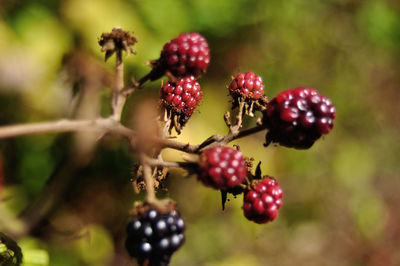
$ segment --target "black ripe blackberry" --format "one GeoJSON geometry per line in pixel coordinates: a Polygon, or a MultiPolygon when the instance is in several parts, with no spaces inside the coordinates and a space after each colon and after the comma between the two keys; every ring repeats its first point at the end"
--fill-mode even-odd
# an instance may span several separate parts
{"type": "Polygon", "coordinates": [[[137,215],[127,224],[127,237],[125,245],[129,255],[137,259],[140,265],[159,266],[164,265],[168,265],[172,254],[184,243],[185,238],[184,236],[185,224],[178,211],[172,210],[166,213],[163,213],[154,208],[148,206],[138,210],[137,215]]]}

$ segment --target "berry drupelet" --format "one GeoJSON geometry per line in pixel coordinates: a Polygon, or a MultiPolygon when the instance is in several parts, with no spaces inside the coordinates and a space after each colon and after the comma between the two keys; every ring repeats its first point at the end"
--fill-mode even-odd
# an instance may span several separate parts
{"type": "Polygon", "coordinates": [[[192,33],[183,33],[165,44],[161,53],[159,61],[160,65],[166,70],[172,73],[176,77],[182,77],[192,75],[197,77],[201,74],[206,71],[210,61],[210,55],[208,43],[204,37],[198,33],[194,32],[192,33]]]}
{"type": "Polygon", "coordinates": [[[175,83],[170,81],[166,83],[161,87],[160,92],[161,101],[163,106],[167,112],[167,116],[171,119],[173,123],[172,125],[177,131],[179,133],[182,126],[184,126],[193,113],[198,104],[202,97],[202,91],[200,90],[200,86],[193,76],[178,79],[175,83]]]}
{"type": "Polygon", "coordinates": [[[325,134],[329,133],[334,126],[333,122],[336,116],[336,109],[328,98],[318,93],[315,89],[305,88],[297,88],[280,92],[278,95],[269,102],[263,116],[263,121],[269,129],[266,138],[266,146],[272,142],[278,143],[283,146],[299,149],[307,149],[311,147],[315,141],[325,134]]]}
{"type": "Polygon", "coordinates": [[[217,147],[207,149],[202,152],[199,164],[199,178],[204,185],[217,189],[224,189],[224,190],[232,188],[242,183],[247,173],[246,165],[241,151],[228,147],[217,146],[217,147]]]}
{"type": "Polygon", "coordinates": [[[171,257],[174,252],[181,247],[185,239],[184,235],[185,223],[176,210],[172,210],[166,213],[163,213],[154,208],[149,208],[138,213],[127,225],[127,237],[125,245],[129,255],[137,259],[140,265],[148,265],[155,266],[168,265],[171,257]]]}
{"type": "Polygon", "coordinates": [[[276,180],[270,177],[265,177],[261,180],[254,181],[252,182],[257,182],[253,187],[253,189],[245,192],[244,196],[244,200],[243,209],[245,217],[250,220],[260,224],[265,223],[272,221],[277,217],[278,211],[282,204],[282,197],[283,193],[281,189],[276,180]]]}

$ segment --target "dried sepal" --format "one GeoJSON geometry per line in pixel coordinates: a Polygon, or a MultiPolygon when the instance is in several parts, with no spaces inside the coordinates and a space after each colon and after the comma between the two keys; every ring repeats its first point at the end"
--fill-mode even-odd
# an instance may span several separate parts
{"type": "Polygon", "coordinates": [[[266,110],[266,108],[268,101],[267,97],[263,95],[259,99],[255,100],[250,99],[245,97],[243,97],[240,95],[235,96],[237,97],[233,97],[232,104],[232,110],[239,107],[243,104],[244,108],[244,114],[251,117],[254,117],[254,113],[257,111],[262,111],[266,110]]]}

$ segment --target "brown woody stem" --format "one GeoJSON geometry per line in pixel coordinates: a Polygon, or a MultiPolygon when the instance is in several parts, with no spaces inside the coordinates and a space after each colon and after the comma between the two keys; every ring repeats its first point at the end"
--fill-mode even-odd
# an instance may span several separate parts
{"type": "Polygon", "coordinates": [[[135,133],[133,131],[121,125],[121,124],[110,118],[99,118],[94,120],[72,120],[64,119],[56,121],[48,122],[35,123],[15,125],[5,126],[0,127],[0,139],[22,136],[29,135],[48,133],[68,132],[81,131],[88,131],[111,132],[118,133],[127,136],[131,136],[135,133]]]}
{"type": "Polygon", "coordinates": [[[154,203],[156,200],[154,185],[154,181],[152,176],[151,167],[149,163],[148,162],[147,156],[143,153],[141,153],[140,156],[140,162],[143,168],[143,176],[146,186],[146,201],[150,203],[154,203]]]}
{"type": "Polygon", "coordinates": [[[147,164],[154,167],[158,167],[177,168],[184,168],[189,166],[193,166],[195,163],[191,162],[180,162],[164,161],[159,159],[155,159],[147,157],[148,158],[145,158],[147,164]]]}
{"type": "Polygon", "coordinates": [[[119,50],[116,53],[116,58],[115,79],[115,83],[111,98],[112,116],[116,121],[120,121],[123,108],[127,97],[123,96],[121,93],[124,87],[124,67],[122,59],[122,52],[123,51],[119,50]]]}

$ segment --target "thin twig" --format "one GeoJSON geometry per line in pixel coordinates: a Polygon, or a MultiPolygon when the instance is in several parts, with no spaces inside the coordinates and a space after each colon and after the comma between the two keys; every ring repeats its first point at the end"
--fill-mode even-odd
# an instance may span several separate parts
{"type": "Polygon", "coordinates": [[[146,186],[146,201],[150,203],[152,203],[156,201],[155,191],[154,186],[154,182],[151,171],[151,167],[147,160],[147,156],[143,153],[140,153],[140,162],[143,168],[143,175],[146,186]]]}
{"type": "Polygon", "coordinates": [[[100,119],[90,120],[72,120],[64,119],[56,121],[26,124],[15,125],[5,126],[0,127],[0,139],[20,136],[37,134],[48,133],[66,132],[77,131],[100,130],[104,130],[113,126],[113,121],[109,119],[104,119],[100,119]]]}
{"type": "Polygon", "coordinates": [[[192,145],[188,143],[184,143],[168,139],[163,139],[155,137],[150,137],[148,140],[160,145],[161,148],[169,148],[173,149],[178,150],[189,153],[197,153],[197,148],[198,150],[199,145],[192,145]]]}
{"type": "Polygon", "coordinates": [[[149,165],[154,167],[158,167],[177,168],[184,168],[189,166],[193,166],[194,163],[192,162],[179,162],[165,161],[148,157],[144,157],[145,162],[149,165]]]}
{"type": "Polygon", "coordinates": [[[230,112],[226,113],[224,117],[225,123],[229,126],[229,130],[228,134],[223,137],[219,135],[214,135],[204,141],[204,142],[199,145],[195,152],[197,153],[207,148],[209,148],[214,147],[220,145],[225,145],[237,138],[237,137],[240,133],[240,129],[242,126],[244,111],[245,103],[241,102],[239,106],[239,111],[236,117],[235,125],[231,125],[230,120],[229,122],[230,112]]]}
{"type": "Polygon", "coordinates": [[[239,133],[239,130],[242,126],[244,113],[245,103],[243,100],[239,105],[239,111],[236,117],[236,120],[234,125],[230,127],[230,133],[234,135],[239,133]]]}
{"type": "Polygon", "coordinates": [[[244,130],[240,131],[234,138],[235,139],[237,139],[245,137],[256,133],[264,130],[268,128],[265,126],[259,125],[261,126],[257,126],[244,130]]]}
{"type": "Polygon", "coordinates": [[[116,53],[116,57],[115,78],[115,83],[111,98],[112,116],[116,121],[120,121],[123,108],[127,97],[121,94],[122,91],[124,87],[124,77],[123,73],[124,69],[122,58],[122,52],[123,51],[119,50],[116,53]]]}
{"type": "MultiPolygon", "coordinates": [[[[162,135],[161,137],[162,139],[166,139],[168,136],[168,132],[171,125],[171,121],[169,118],[165,123],[162,131],[162,135]]],[[[160,148],[157,152],[155,157],[159,159],[160,160],[162,160],[162,149],[160,148]]]]}
{"type": "Polygon", "coordinates": [[[126,97],[127,97],[131,94],[138,89],[141,89],[143,84],[151,79],[151,76],[152,72],[150,72],[144,76],[138,81],[133,81],[131,87],[126,88],[121,91],[121,95],[122,94],[126,97]]]}
{"type": "Polygon", "coordinates": [[[228,133],[226,136],[214,135],[206,139],[205,141],[198,145],[188,144],[190,143],[184,143],[177,141],[169,139],[164,139],[153,137],[151,137],[147,140],[153,142],[157,144],[162,148],[169,148],[182,151],[188,153],[198,153],[207,148],[208,148],[220,145],[225,145],[230,142],[234,140],[248,136],[266,129],[266,127],[261,125],[256,126],[242,131],[238,131],[237,133],[233,134],[228,133]]]}

